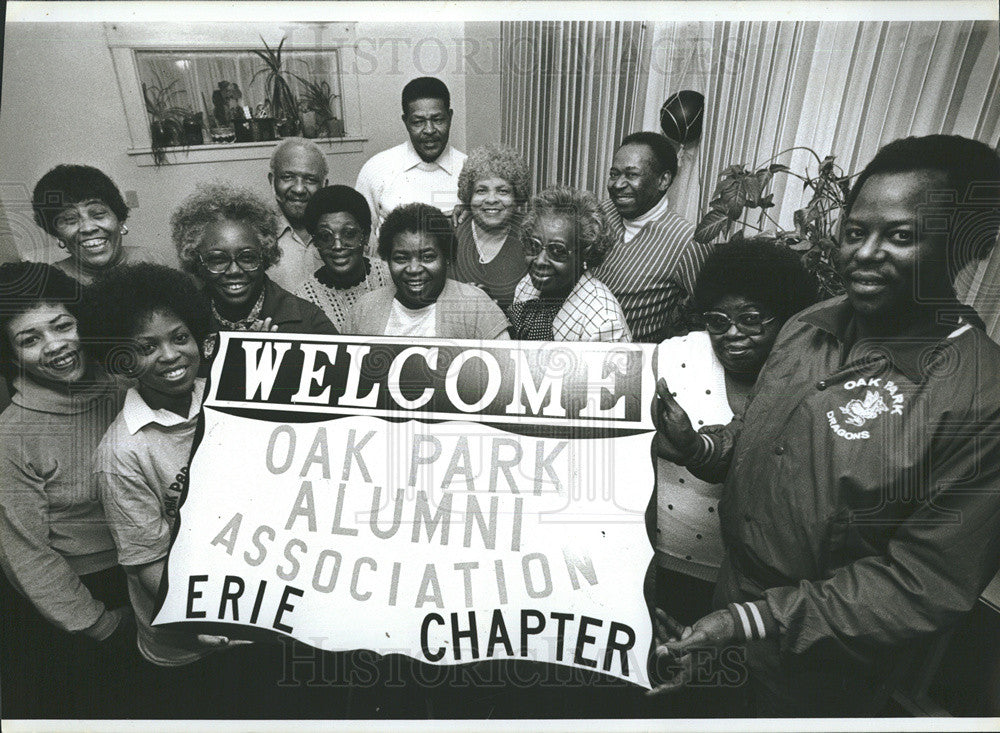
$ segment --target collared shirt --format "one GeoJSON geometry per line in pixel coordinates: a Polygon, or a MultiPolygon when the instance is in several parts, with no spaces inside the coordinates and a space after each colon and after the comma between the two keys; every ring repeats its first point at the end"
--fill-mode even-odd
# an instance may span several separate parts
{"type": "Polygon", "coordinates": [[[635,341],[656,343],[685,332],[684,305],[692,292],[698,274],[712,247],[693,241],[694,226],[676,214],[665,210],[650,218],[630,241],[625,241],[625,225],[613,202],[606,200],[601,205],[615,242],[605,261],[593,273],[612,291],[622,308],[635,341]]]}
{"type": "Polygon", "coordinates": [[[773,688],[789,688],[818,680],[833,658],[860,670],[885,658],[887,651],[952,624],[968,611],[996,571],[1000,554],[1000,349],[979,328],[950,321],[923,325],[892,338],[856,342],[853,311],[843,296],[807,309],[785,325],[758,380],[734,448],[720,508],[726,554],[716,592],[716,602],[755,601],[777,623],[778,638],[750,650],[750,670],[766,669],[773,688]],[[761,660],[779,652],[789,658],[812,659],[811,666],[790,668],[761,660]]]}
{"type": "MultiPolygon", "coordinates": [[[[359,174],[355,187],[367,200],[372,212],[372,243],[377,242],[378,229],[389,213],[400,205],[418,202],[434,206],[449,215],[458,203],[458,178],[467,156],[449,145],[435,161],[427,162],[422,160],[410,141],[376,154],[364,164],[359,174]]],[[[374,243],[367,253],[374,254],[374,243]]]]}
{"type": "MultiPolygon", "coordinates": [[[[552,327],[554,341],[589,341],[630,342],[631,337],[624,313],[611,291],[589,271],[585,270],[553,318],[552,327]]],[[[541,294],[533,285],[529,275],[525,275],[517,287],[511,311],[512,320],[516,330],[518,304],[539,298],[541,294]]]]}
{"type": "Polygon", "coordinates": [[[277,241],[282,253],[279,261],[266,270],[268,277],[286,290],[293,292],[319,267],[323,264],[318,252],[310,243],[302,240],[284,216],[279,213],[278,220],[279,235],[277,241]]]}
{"type": "MultiPolygon", "coordinates": [[[[169,550],[171,533],[188,479],[188,465],[206,382],[200,378],[195,381],[188,416],[181,416],[167,410],[150,408],[134,387],[128,391],[122,411],[109,428],[95,453],[94,468],[109,527],[118,551],[119,562],[127,568],[145,565],[163,559],[169,550]]],[[[156,599],[145,590],[137,572],[127,573],[130,598],[135,612],[139,650],[148,660],[158,665],[173,666],[188,663],[206,655],[211,650],[198,644],[193,634],[150,627],[156,599]]]]}

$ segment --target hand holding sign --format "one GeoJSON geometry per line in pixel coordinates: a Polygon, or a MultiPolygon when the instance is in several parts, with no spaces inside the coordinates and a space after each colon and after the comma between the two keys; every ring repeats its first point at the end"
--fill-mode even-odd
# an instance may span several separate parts
{"type": "Polygon", "coordinates": [[[672,664],[673,677],[654,686],[647,695],[654,696],[675,691],[686,685],[691,679],[692,652],[697,649],[703,649],[707,647],[723,647],[735,643],[737,639],[737,632],[732,614],[727,610],[714,611],[695,622],[693,626],[685,628],[677,635],[679,624],[657,608],[658,614],[656,628],[658,632],[661,624],[666,622],[659,615],[660,613],[666,619],[674,637],[654,650],[654,664],[658,670],[663,660],[675,660],[680,666],[679,670],[672,664]]]}
{"type": "Polygon", "coordinates": [[[674,398],[665,380],[661,378],[656,385],[656,395],[653,399],[651,409],[656,432],[653,439],[652,448],[654,455],[680,465],[686,465],[697,455],[700,444],[698,434],[694,429],[687,414],[674,398]]]}

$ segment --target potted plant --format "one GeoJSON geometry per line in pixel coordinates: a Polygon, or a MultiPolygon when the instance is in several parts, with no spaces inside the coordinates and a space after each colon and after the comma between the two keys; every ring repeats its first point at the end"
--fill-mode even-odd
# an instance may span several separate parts
{"type": "Polygon", "coordinates": [[[191,113],[189,109],[173,105],[171,100],[181,92],[174,90],[176,80],[165,86],[148,85],[143,81],[142,86],[145,107],[150,119],[151,146],[154,162],[158,166],[166,163],[165,148],[185,144],[184,127],[185,121],[191,113]]]}
{"type": "Polygon", "coordinates": [[[254,50],[255,54],[263,61],[264,67],[256,71],[251,80],[252,84],[262,73],[265,77],[266,102],[277,121],[278,133],[282,136],[292,136],[298,134],[302,126],[298,103],[293,93],[286,75],[290,73],[285,65],[286,57],[283,56],[283,46],[286,40],[284,36],[276,48],[271,48],[263,38],[264,50],[254,50]]]}
{"type": "Polygon", "coordinates": [[[698,223],[694,237],[696,241],[706,244],[730,235],[733,225],[739,222],[743,228],[772,234],[789,248],[801,253],[803,264],[819,281],[821,297],[829,297],[844,292],[843,282],[835,266],[836,228],[849,191],[851,178],[836,163],[833,154],[822,158],[809,147],[798,146],[782,151],[750,171],[743,163],[732,164],[722,172],[707,211],[698,223]],[[804,189],[811,189],[812,194],[808,203],[793,214],[794,229],[785,231],[767,211],[774,206],[770,185],[775,174],[787,175],[802,181],[804,189]],[[780,163],[772,162],[795,150],[807,150],[818,164],[815,176],[808,171],[799,173],[780,163]],[[756,224],[750,222],[756,210],[756,224]]]}
{"type": "Polygon", "coordinates": [[[311,81],[296,74],[295,78],[301,83],[305,91],[299,101],[301,111],[302,127],[303,136],[310,138],[325,137],[344,137],[344,132],[343,122],[337,118],[332,108],[333,101],[340,96],[332,93],[329,83],[324,80],[319,82],[311,81]]]}

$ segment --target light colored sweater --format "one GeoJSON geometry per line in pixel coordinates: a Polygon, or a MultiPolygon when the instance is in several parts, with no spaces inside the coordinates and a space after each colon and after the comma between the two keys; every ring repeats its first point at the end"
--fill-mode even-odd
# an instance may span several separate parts
{"type": "Polygon", "coordinates": [[[105,375],[80,385],[74,392],[59,392],[18,377],[11,405],[0,416],[0,566],[12,584],[31,601],[42,616],[67,632],[84,632],[96,638],[105,638],[118,622],[80,581],[79,576],[104,570],[117,565],[116,553],[92,474],[92,453],[121,407],[124,392],[105,375]]]}

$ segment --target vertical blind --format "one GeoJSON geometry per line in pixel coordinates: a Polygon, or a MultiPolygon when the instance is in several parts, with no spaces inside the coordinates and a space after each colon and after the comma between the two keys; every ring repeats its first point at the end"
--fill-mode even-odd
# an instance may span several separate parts
{"type": "Polygon", "coordinates": [[[616,142],[638,127],[642,112],[639,102],[643,24],[634,22],[510,22],[501,24],[502,73],[502,142],[520,151],[531,165],[534,191],[558,183],[598,192],[602,191],[616,142]]]}

